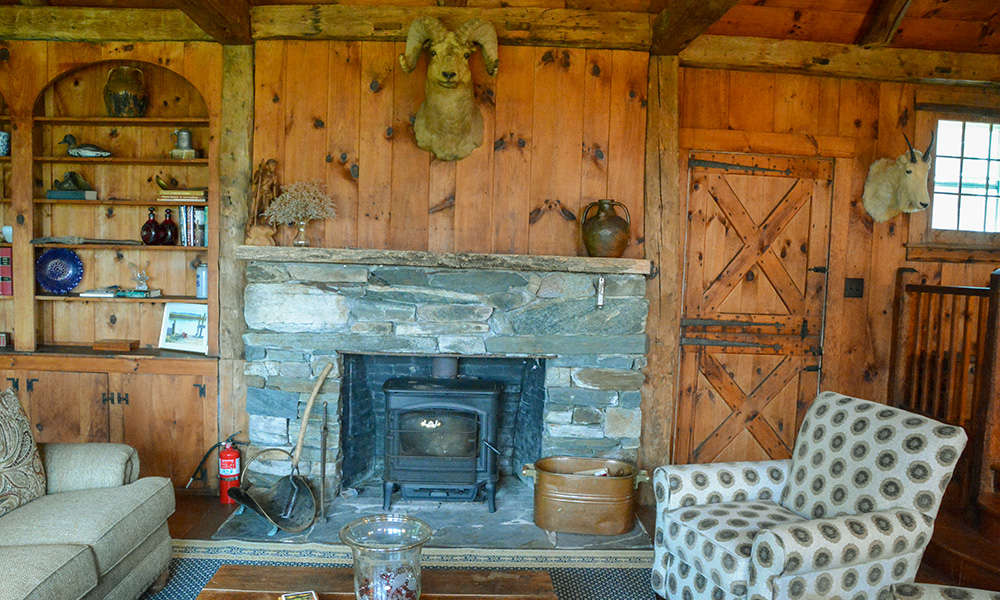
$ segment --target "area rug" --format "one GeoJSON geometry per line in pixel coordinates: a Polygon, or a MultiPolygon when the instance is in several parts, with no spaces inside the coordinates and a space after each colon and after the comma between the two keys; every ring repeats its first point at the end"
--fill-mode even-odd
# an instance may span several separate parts
{"type": "MultiPolygon", "coordinates": [[[[654,600],[649,581],[652,558],[652,550],[569,551],[549,550],[520,550],[429,548],[424,551],[421,564],[427,568],[508,569],[541,569],[549,571],[559,600],[654,600]]],[[[342,545],[174,540],[170,579],[166,588],[156,595],[143,595],[143,600],[193,600],[222,564],[279,565],[349,567],[352,563],[350,550],[342,545]]]]}

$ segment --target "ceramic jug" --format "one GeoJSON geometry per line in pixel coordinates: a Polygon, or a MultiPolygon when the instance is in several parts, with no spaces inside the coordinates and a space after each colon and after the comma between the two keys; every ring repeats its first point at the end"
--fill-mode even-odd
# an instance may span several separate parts
{"type": "Polygon", "coordinates": [[[627,247],[630,236],[630,218],[627,207],[619,202],[608,199],[601,199],[587,205],[582,214],[582,232],[584,245],[589,256],[600,257],[621,257],[627,247]],[[625,212],[625,219],[620,218],[615,210],[614,205],[620,206],[625,212]],[[587,217],[593,207],[597,207],[597,211],[591,218],[587,217]]]}
{"type": "Polygon", "coordinates": [[[145,88],[143,70],[125,65],[121,65],[110,70],[103,93],[107,111],[110,117],[143,117],[148,104],[148,99],[145,88]]]}

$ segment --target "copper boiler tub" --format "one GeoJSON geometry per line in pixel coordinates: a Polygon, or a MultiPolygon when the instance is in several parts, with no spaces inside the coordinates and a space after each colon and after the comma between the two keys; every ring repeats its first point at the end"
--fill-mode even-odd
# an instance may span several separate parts
{"type": "Polygon", "coordinates": [[[535,479],[534,494],[534,524],[548,531],[597,535],[618,535],[630,532],[635,524],[634,504],[638,483],[650,481],[646,472],[625,461],[605,458],[585,458],[559,456],[540,459],[532,465],[524,464],[521,474],[535,479]],[[607,468],[608,475],[599,477],[590,473],[607,468]]]}

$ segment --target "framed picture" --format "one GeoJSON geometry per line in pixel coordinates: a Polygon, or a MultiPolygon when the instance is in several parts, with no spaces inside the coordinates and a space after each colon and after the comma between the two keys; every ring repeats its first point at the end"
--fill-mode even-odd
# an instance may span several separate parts
{"type": "Polygon", "coordinates": [[[184,303],[165,303],[163,318],[159,340],[158,348],[207,354],[208,350],[207,337],[207,305],[184,303]]]}

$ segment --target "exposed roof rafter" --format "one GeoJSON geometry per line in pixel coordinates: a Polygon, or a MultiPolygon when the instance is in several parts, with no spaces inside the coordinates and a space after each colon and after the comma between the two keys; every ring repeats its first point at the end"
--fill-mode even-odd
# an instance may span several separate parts
{"type": "Polygon", "coordinates": [[[685,48],[697,37],[711,25],[717,21],[731,8],[738,3],[738,0],[675,0],[668,3],[653,23],[651,51],[651,55],[676,55],[685,48]]]}
{"type": "Polygon", "coordinates": [[[208,34],[217,41],[224,44],[231,44],[235,45],[252,43],[250,19],[250,0],[176,0],[176,6],[186,14],[208,34]]]}
{"type": "Polygon", "coordinates": [[[875,2],[867,18],[867,24],[858,37],[858,44],[864,46],[880,46],[889,45],[899,29],[902,20],[911,3],[911,0],[887,0],[885,1],[875,2]]]}

